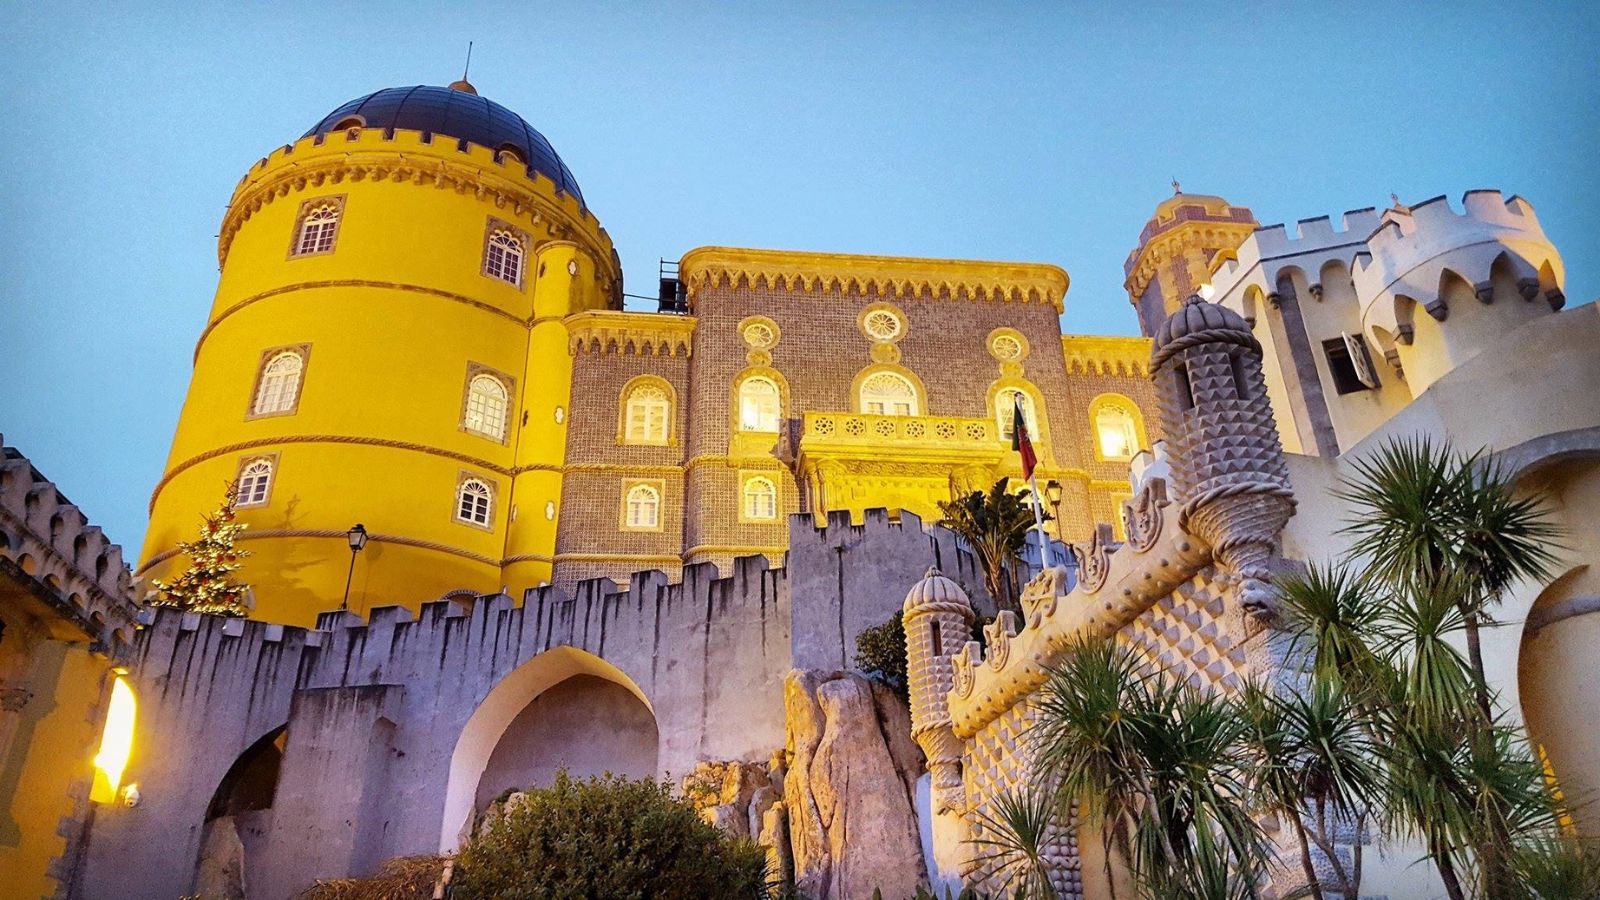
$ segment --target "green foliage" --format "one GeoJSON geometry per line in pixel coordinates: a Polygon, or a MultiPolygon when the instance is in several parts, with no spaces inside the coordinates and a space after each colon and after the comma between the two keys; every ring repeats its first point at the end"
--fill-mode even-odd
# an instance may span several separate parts
{"type": "Polygon", "coordinates": [[[1002,478],[996,482],[988,492],[976,491],[941,502],[942,523],[963,538],[976,554],[984,573],[985,585],[998,608],[1020,611],[1017,599],[1013,597],[1008,572],[1014,561],[1020,558],[1030,530],[1035,525],[1033,509],[1022,496],[1007,492],[1007,480],[1002,478]]]}
{"type": "Polygon", "coordinates": [[[904,700],[908,700],[907,665],[907,650],[902,611],[896,611],[890,619],[882,624],[865,629],[857,635],[855,664],[860,671],[883,682],[891,688],[904,700]]]}
{"type": "Polygon", "coordinates": [[[1252,892],[1266,858],[1264,838],[1244,799],[1251,795],[1254,773],[1243,751],[1250,723],[1232,700],[1156,673],[1143,674],[1130,651],[1096,639],[1079,645],[1061,666],[1051,671],[1042,694],[1034,737],[1042,774],[1055,785],[1058,810],[1075,801],[1088,822],[1101,827],[1109,867],[1113,853],[1128,862],[1136,880],[1152,895],[1163,897],[1223,897],[1252,892]]]}
{"type": "Polygon", "coordinates": [[[251,553],[233,546],[238,536],[249,527],[236,521],[237,482],[228,484],[222,503],[217,510],[204,516],[198,540],[178,543],[178,549],[191,558],[191,565],[173,582],[151,581],[158,592],[153,604],[175,607],[184,611],[236,617],[247,616],[248,586],[232,579],[232,574],[241,568],[241,561],[251,553]]]}
{"type": "Polygon", "coordinates": [[[667,784],[610,776],[575,781],[562,771],[552,787],[528,790],[522,804],[515,804],[473,838],[460,853],[453,897],[507,900],[542,898],[593,898],[599,900],[702,898],[709,900],[746,900],[766,896],[764,852],[751,842],[733,839],[701,820],[691,803],[673,797],[667,784]]]}
{"type": "Polygon", "coordinates": [[[1568,898],[1600,898],[1600,848],[1570,836],[1563,835],[1533,842],[1519,849],[1511,862],[1518,874],[1522,890],[1521,897],[1527,900],[1564,900],[1568,898]]]}
{"type": "Polygon", "coordinates": [[[1031,788],[1025,788],[1018,792],[1001,794],[994,800],[992,812],[978,809],[978,819],[984,825],[983,835],[970,841],[981,851],[973,860],[976,865],[993,864],[1019,896],[1038,900],[1053,900],[1057,895],[1050,881],[1050,868],[1045,858],[1045,851],[1064,837],[1055,823],[1055,805],[1049,793],[1031,788]]]}

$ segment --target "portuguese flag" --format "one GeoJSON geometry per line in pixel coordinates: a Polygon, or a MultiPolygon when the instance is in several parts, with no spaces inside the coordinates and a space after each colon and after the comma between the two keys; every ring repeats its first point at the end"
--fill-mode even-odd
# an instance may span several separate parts
{"type": "Polygon", "coordinates": [[[1037,464],[1037,458],[1027,428],[1023,409],[1021,403],[1020,395],[1014,395],[1013,440],[1013,449],[1020,452],[1024,479],[1031,479],[1037,464]]]}

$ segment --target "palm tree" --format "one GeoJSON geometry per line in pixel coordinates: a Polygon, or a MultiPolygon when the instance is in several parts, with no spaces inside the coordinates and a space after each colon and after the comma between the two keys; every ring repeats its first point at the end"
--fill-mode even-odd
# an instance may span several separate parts
{"type": "Polygon", "coordinates": [[[984,851],[972,861],[978,866],[994,864],[996,873],[1004,877],[1017,896],[1037,900],[1053,900],[1057,895],[1051,879],[1051,870],[1044,853],[1053,844],[1064,837],[1064,831],[1055,823],[1056,810],[1049,792],[1026,787],[1019,791],[1004,793],[995,798],[992,811],[978,810],[978,819],[984,835],[969,841],[984,851]]]}
{"type": "Polygon", "coordinates": [[[984,574],[985,584],[998,609],[1010,609],[1020,614],[1020,607],[1011,589],[1008,566],[1021,555],[1029,532],[1034,526],[1033,512],[1021,497],[1006,490],[1007,479],[999,479],[988,492],[976,491],[941,502],[940,507],[944,517],[943,524],[964,539],[977,555],[984,574]]]}
{"type": "Polygon", "coordinates": [[[1249,809],[1250,771],[1241,748],[1248,726],[1235,704],[1217,693],[1200,690],[1161,671],[1142,674],[1138,660],[1128,651],[1103,640],[1079,644],[1048,677],[1031,737],[1040,778],[1055,785],[1058,810],[1077,804],[1087,824],[1100,826],[1109,880],[1114,857],[1123,860],[1143,889],[1160,897],[1254,896],[1265,857],[1263,836],[1249,809]]]}
{"type": "MultiPolygon", "coordinates": [[[[1397,624],[1414,637],[1406,667],[1413,701],[1425,704],[1415,712],[1435,717],[1428,729],[1444,728],[1442,718],[1465,715],[1467,733],[1460,735],[1481,756],[1492,752],[1496,716],[1482,657],[1480,628],[1493,624],[1492,613],[1510,586],[1520,579],[1547,580],[1556,560],[1551,550],[1560,532],[1545,516],[1538,496],[1517,496],[1507,471],[1483,450],[1469,454],[1423,439],[1389,441],[1372,456],[1355,462],[1356,476],[1334,492],[1351,506],[1352,516],[1344,531],[1356,537],[1351,552],[1367,561],[1366,578],[1392,596],[1401,595],[1394,608],[1415,617],[1397,624]],[[1444,635],[1460,630],[1467,649],[1466,666],[1459,666],[1444,635]],[[1461,710],[1456,697],[1471,696],[1475,709],[1461,710]]],[[[1509,855],[1515,850],[1503,816],[1491,815],[1479,849],[1483,884],[1489,892],[1503,896],[1512,888],[1509,855]]]]}

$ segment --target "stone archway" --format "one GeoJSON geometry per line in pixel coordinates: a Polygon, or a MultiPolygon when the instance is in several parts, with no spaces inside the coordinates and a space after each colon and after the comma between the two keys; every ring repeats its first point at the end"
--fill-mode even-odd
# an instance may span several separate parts
{"type": "Polygon", "coordinates": [[[571,647],[558,647],[534,656],[495,685],[470,716],[452,752],[446,789],[440,840],[442,853],[456,850],[480,805],[509,787],[535,785],[547,780],[563,764],[580,776],[608,770],[637,777],[656,773],[657,733],[653,706],[635,682],[615,666],[597,656],[571,647]]]}
{"type": "Polygon", "coordinates": [[[272,826],[272,813],[287,736],[286,726],[281,726],[265,734],[239,755],[221,780],[206,809],[199,852],[196,862],[195,887],[199,896],[210,898],[243,898],[250,882],[250,874],[258,865],[272,826]]]}
{"type": "Polygon", "coordinates": [[[1519,699],[1529,735],[1544,764],[1556,775],[1580,832],[1589,837],[1600,836],[1600,811],[1592,802],[1600,793],[1600,747],[1594,742],[1590,724],[1600,717],[1600,697],[1593,689],[1600,680],[1600,661],[1594,657],[1594,647],[1600,644],[1600,573],[1590,566],[1576,566],[1544,588],[1530,610],[1522,634],[1517,662],[1519,699]]]}

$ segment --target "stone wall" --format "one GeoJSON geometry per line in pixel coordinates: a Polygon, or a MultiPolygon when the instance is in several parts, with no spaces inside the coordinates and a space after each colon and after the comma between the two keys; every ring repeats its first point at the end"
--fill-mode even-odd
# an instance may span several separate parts
{"type": "Polygon", "coordinates": [[[454,847],[477,805],[480,778],[508,729],[536,697],[578,675],[605,679],[628,691],[648,708],[659,736],[655,772],[680,777],[705,760],[767,761],[786,741],[783,678],[806,659],[832,670],[851,666],[855,634],[892,616],[908,582],[938,563],[977,590],[977,568],[949,533],[875,511],[861,527],[836,523],[819,530],[803,515],[791,521],[795,548],[788,570],[770,568],[763,557],[739,559],[724,579],[709,565],[688,566],[676,584],[659,572],[638,573],[623,591],[606,579],[529,591],[520,605],[505,596],[425,604],[415,618],[401,607],[377,607],[366,622],[348,613],[325,613],[314,630],[159,610],[132,640],[129,675],[141,705],[130,780],[139,781],[144,800],[136,807],[101,807],[80,886],[82,897],[178,896],[191,891],[211,800],[235,760],[262,737],[288,726],[282,767],[271,809],[253,815],[244,882],[251,896],[281,897],[317,878],[367,873],[382,859],[454,847]]]}

